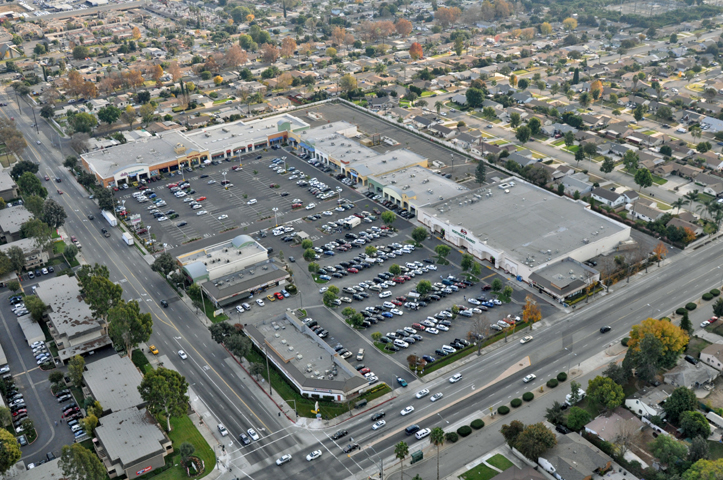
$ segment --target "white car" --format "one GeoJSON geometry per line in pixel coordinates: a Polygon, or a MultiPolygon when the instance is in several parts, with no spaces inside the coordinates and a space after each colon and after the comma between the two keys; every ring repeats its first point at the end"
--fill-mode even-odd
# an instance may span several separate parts
{"type": "Polygon", "coordinates": [[[209,213],[205,210],[202,210],[197,212],[197,216],[203,215],[209,213]]]}
{"type": "Polygon", "coordinates": [[[402,316],[403,315],[403,311],[400,310],[395,308],[390,310],[391,313],[398,316],[402,316]]]}
{"type": "Polygon", "coordinates": [[[224,214],[220,216],[219,215],[218,220],[223,220],[228,218],[228,215],[224,214]]]}
{"type": "Polygon", "coordinates": [[[306,460],[308,461],[312,461],[318,458],[322,455],[322,451],[320,450],[315,450],[306,456],[306,460]]]}
{"type": "Polygon", "coordinates": [[[286,454],[276,460],[276,464],[279,466],[289,462],[292,460],[292,455],[288,454],[286,454]]]}
{"type": "Polygon", "coordinates": [[[379,294],[379,298],[387,298],[392,296],[392,292],[390,291],[385,291],[380,293],[379,294]]]}
{"type": "Polygon", "coordinates": [[[430,270],[436,271],[437,269],[438,268],[434,265],[430,265],[432,264],[428,265],[427,265],[426,269],[427,268],[430,270]]]}
{"type": "Polygon", "coordinates": [[[328,290],[328,287],[322,287],[319,289],[319,293],[322,294],[328,290]]]}
{"type": "Polygon", "coordinates": [[[481,303],[481,302],[474,298],[470,298],[466,301],[468,301],[468,303],[475,305],[480,305],[481,303]]]}
{"type": "Polygon", "coordinates": [[[450,384],[451,383],[455,383],[459,382],[462,378],[462,374],[460,373],[458,373],[454,375],[449,379],[450,384]]]}
{"type": "Polygon", "coordinates": [[[308,205],[304,208],[307,210],[311,210],[316,207],[315,203],[312,203],[308,205]]]}
{"type": "Polygon", "coordinates": [[[322,212],[322,215],[327,216],[332,216],[333,214],[333,212],[327,210],[327,211],[322,212]]]}
{"type": "Polygon", "coordinates": [[[420,399],[426,396],[430,393],[428,389],[425,389],[421,390],[415,394],[416,398],[420,399]]]}
{"type": "Polygon", "coordinates": [[[435,402],[443,397],[443,393],[441,392],[435,394],[430,397],[431,402],[435,402]]]}
{"type": "Polygon", "coordinates": [[[176,192],[174,195],[175,197],[180,198],[186,197],[186,193],[184,192],[176,192]]]}
{"type": "Polygon", "coordinates": [[[249,428],[247,431],[247,433],[252,439],[252,440],[256,441],[260,440],[260,436],[258,434],[253,428],[249,428]]]}
{"type": "Polygon", "coordinates": [[[704,328],[711,324],[710,323],[709,321],[703,321],[700,325],[701,328],[704,328]]]}
{"type": "Polygon", "coordinates": [[[186,353],[182,350],[179,350],[178,353],[181,359],[186,360],[188,357],[186,353]]]}
{"type": "MultiPolygon", "coordinates": [[[[437,325],[436,329],[443,331],[449,331],[449,327],[448,327],[444,325],[437,325]]],[[[427,331],[429,331],[428,329],[427,331]]]]}
{"type": "Polygon", "coordinates": [[[523,382],[526,383],[528,383],[536,379],[536,375],[532,374],[530,374],[523,378],[523,382]]]}
{"type": "Polygon", "coordinates": [[[164,216],[160,216],[162,217],[158,217],[157,221],[160,222],[162,222],[168,220],[168,217],[164,216]]]}
{"type": "Polygon", "coordinates": [[[377,430],[381,428],[386,425],[386,421],[382,419],[374,424],[372,427],[373,430],[377,430]]]}
{"type": "Polygon", "coordinates": [[[402,416],[405,416],[413,412],[414,411],[414,407],[413,406],[409,406],[405,408],[400,412],[402,416]]]}
{"type": "Polygon", "coordinates": [[[533,336],[528,336],[530,335],[526,336],[522,339],[521,339],[520,343],[523,344],[527,343],[533,340],[533,336]]]}
{"type": "Polygon", "coordinates": [[[257,200],[256,199],[252,199],[247,202],[247,205],[252,205],[257,203],[257,200]]]}
{"type": "Polygon", "coordinates": [[[227,436],[229,432],[228,431],[224,425],[220,424],[218,424],[218,429],[222,436],[227,436]]]}
{"type": "Polygon", "coordinates": [[[260,299],[256,299],[256,301],[257,305],[261,307],[265,306],[265,303],[260,299]]]}
{"type": "Polygon", "coordinates": [[[242,306],[236,306],[235,308],[238,313],[243,313],[245,311],[242,306]]]}
{"type": "Polygon", "coordinates": [[[210,180],[206,183],[210,185],[213,184],[217,183],[216,180],[210,180]]]}
{"type": "Polygon", "coordinates": [[[429,334],[437,335],[439,334],[439,330],[437,328],[433,328],[431,327],[425,330],[426,333],[431,333],[429,334]]]}

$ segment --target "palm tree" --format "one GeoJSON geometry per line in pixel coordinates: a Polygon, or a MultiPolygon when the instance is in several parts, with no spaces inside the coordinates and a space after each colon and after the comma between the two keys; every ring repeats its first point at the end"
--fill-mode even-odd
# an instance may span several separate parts
{"type": "Polygon", "coordinates": [[[430,439],[431,443],[435,445],[437,450],[437,480],[440,478],[439,473],[439,452],[440,446],[444,445],[445,438],[445,434],[442,428],[436,427],[432,429],[430,435],[430,439]]]}
{"type": "Polygon", "coordinates": [[[691,202],[683,198],[679,198],[671,204],[671,206],[677,209],[677,213],[679,213],[680,209],[686,205],[687,205],[691,202]]]}
{"type": "Polygon", "coordinates": [[[698,199],[698,191],[697,189],[692,191],[685,194],[684,198],[688,200],[692,203],[692,202],[696,202],[698,199]]]}
{"type": "Polygon", "coordinates": [[[702,134],[702,132],[701,128],[696,126],[697,127],[692,127],[690,130],[690,134],[695,138],[700,139],[702,134]]]}
{"type": "Polygon", "coordinates": [[[394,451],[396,458],[400,460],[401,473],[401,477],[403,480],[403,466],[404,458],[409,454],[409,450],[408,446],[406,442],[402,441],[395,445],[394,451]]]}
{"type": "Polygon", "coordinates": [[[384,63],[380,62],[376,64],[374,68],[375,73],[381,74],[382,72],[383,74],[386,69],[386,65],[384,63]]]}
{"type": "Polygon", "coordinates": [[[696,211],[697,211],[702,215],[707,213],[710,218],[710,214],[712,210],[712,205],[716,204],[718,203],[711,200],[707,200],[705,201],[704,201],[696,207],[696,211]]]}
{"type": "Polygon", "coordinates": [[[440,114],[440,111],[443,106],[443,103],[440,101],[436,101],[434,105],[434,106],[436,110],[438,115],[440,114]]]}

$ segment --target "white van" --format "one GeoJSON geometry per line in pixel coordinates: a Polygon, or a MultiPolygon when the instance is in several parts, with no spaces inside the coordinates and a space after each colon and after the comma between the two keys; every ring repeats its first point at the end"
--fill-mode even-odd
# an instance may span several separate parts
{"type": "MultiPolygon", "coordinates": [[[[582,388],[578,389],[578,393],[579,401],[585,398],[586,394],[586,393],[582,388]]],[[[565,404],[569,405],[567,406],[572,406],[571,399],[571,394],[567,394],[566,397],[565,404]]]]}
{"type": "Polygon", "coordinates": [[[409,343],[406,342],[400,339],[395,339],[393,343],[396,346],[401,348],[405,348],[405,349],[409,347],[409,343]]]}

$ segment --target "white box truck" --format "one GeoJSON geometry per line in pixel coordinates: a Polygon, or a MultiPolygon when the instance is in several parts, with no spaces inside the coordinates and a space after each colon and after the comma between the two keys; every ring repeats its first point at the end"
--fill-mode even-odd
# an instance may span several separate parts
{"type": "Polygon", "coordinates": [[[344,225],[347,229],[351,229],[361,224],[361,219],[355,216],[352,216],[346,219],[345,219],[343,223],[344,225]]]}
{"type": "Polygon", "coordinates": [[[103,217],[107,220],[109,224],[113,227],[117,226],[117,220],[113,213],[103,209],[102,213],[103,217]]]}
{"type": "Polygon", "coordinates": [[[134,240],[132,235],[130,233],[126,232],[125,231],[122,235],[122,237],[125,243],[130,246],[134,244],[134,240]]]}

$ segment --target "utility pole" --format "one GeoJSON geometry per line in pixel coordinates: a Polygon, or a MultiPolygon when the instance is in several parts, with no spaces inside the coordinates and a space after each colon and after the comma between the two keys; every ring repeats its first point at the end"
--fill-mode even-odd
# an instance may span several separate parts
{"type": "Polygon", "coordinates": [[[270,371],[268,357],[268,353],[266,349],[266,347],[264,347],[264,353],[266,358],[267,376],[269,388],[269,395],[272,396],[272,392],[270,375],[270,371]]]}

